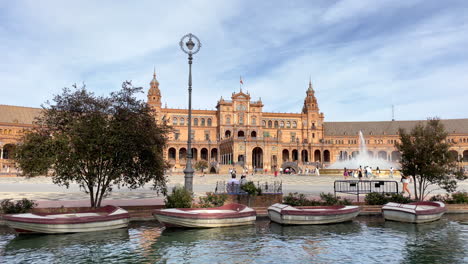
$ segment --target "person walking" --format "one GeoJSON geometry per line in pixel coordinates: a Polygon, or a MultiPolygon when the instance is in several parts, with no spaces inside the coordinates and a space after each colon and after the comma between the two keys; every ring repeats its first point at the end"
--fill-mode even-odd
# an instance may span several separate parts
{"type": "Polygon", "coordinates": [[[372,179],[373,177],[372,171],[371,167],[367,167],[366,173],[367,171],[367,176],[372,179]]]}
{"type": "Polygon", "coordinates": [[[318,167],[316,167],[315,172],[317,176],[320,176],[320,172],[318,167]]]}
{"type": "Polygon", "coordinates": [[[411,193],[409,188],[408,186],[411,181],[411,178],[410,177],[406,175],[402,175],[401,181],[403,185],[403,190],[402,194],[404,195],[406,191],[408,193],[409,197],[411,197],[411,193]]]}
{"type": "Polygon", "coordinates": [[[349,175],[346,166],[344,169],[343,175],[345,180],[347,180],[349,175]]]}
{"type": "Polygon", "coordinates": [[[390,167],[390,178],[394,179],[392,178],[394,178],[393,172],[394,174],[394,170],[393,167],[390,167]]]}
{"type": "Polygon", "coordinates": [[[361,180],[362,180],[363,174],[362,176],[362,171],[360,168],[358,171],[358,179],[361,180]]]}

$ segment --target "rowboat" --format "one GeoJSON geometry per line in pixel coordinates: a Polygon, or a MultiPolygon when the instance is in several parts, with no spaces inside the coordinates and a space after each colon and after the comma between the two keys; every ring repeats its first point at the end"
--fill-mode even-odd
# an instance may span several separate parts
{"type": "Polygon", "coordinates": [[[153,215],[159,222],[168,227],[207,228],[237,226],[254,224],[256,219],[256,212],[251,208],[244,205],[234,203],[219,207],[211,208],[181,208],[159,209],[154,211],[153,215]]]}
{"type": "Polygon", "coordinates": [[[280,224],[291,225],[306,225],[321,224],[338,223],[352,220],[354,218],[358,215],[360,210],[359,206],[312,206],[294,207],[289,205],[276,203],[268,208],[268,214],[271,220],[272,221],[280,224]]]}
{"type": "Polygon", "coordinates": [[[113,229],[124,228],[128,226],[130,216],[127,211],[119,207],[108,205],[107,206],[87,211],[76,213],[64,213],[60,214],[50,213],[31,213],[4,215],[3,217],[7,225],[19,234],[30,233],[44,233],[48,234],[67,233],[74,233],[100,231],[113,229]]]}
{"type": "Polygon", "coordinates": [[[416,202],[407,204],[393,203],[391,202],[386,204],[382,207],[382,211],[385,219],[395,221],[413,223],[422,223],[434,221],[440,219],[446,211],[445,203],[439,202],[416,202]]]}

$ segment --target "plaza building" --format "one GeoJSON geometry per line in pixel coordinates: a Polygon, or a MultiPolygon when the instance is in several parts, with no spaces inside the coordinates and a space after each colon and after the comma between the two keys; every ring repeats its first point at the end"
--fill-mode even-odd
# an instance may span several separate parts
{"type": "MultiPolygon", "coordinates": [[[[208,162],[208,170],[213,173],[224,173],[232,168],[272,172],[281,168],[289,168],[296,172],[302,172],[306,169],[321,168],[328,166],[336,161],[351,159],[359,153],[359,131],[363,132],[369,155],[397,163],[401,157],[394,145],[399,139],[398,131],[401,127],[408,131],[424,120],[408,121],[344,122],[325,122],[325,115],[321,112],[311,82],[305,89],[304,105],[299,113],[276,113],[263,111],[264,103],[260,100],[253,100],[248,92],[234,92],[229,99],[219,98],[214,110],[192,110],[192,150],[193,164],[202,159],[208,162]]],[[[165,123],[172,127],[164,154],[165,158],[171,165],[171,171],[182,172],[185,167],[188,154],[187,146],[188,134],[188,109],[179,109],[163,107],[161,101],[162,95],[156,75],[154,73],[147,96],[147,102],[155,111],[155,122],[160,124],[165,123]]],[[[14,171],[15,164],[11,154],[14,146],[24,131],[33,127],[33,121],[42,109],[16,106],[0,105],[0,167],[3,173],[14,171]]],[[[468,119],[446,119],[441,121],[449,134],[448,139],[453,145],[450,151],[456,156],[460,166],[468,166],[468,119]]]]}

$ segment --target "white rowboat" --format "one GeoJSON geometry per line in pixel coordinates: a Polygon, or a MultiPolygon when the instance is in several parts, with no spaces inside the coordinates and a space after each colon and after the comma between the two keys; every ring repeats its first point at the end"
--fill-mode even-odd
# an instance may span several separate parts
{"type": "Polygon", "coordinates": [[[386,204],[382,207],[382,211],[385,219],[395,221],[413,223],[422,223],[435,221],[441,218],[446,211],[445,203],[439,202],[418,202],[406,204],[394,203],[391,202],[386,204]]]}
{"type": "Polygon", "coordinates": [[[207,228],[237,226],[254,224],[256,219],[256,212],[252,208],[239,204],[229,204],[220,207],[212,208],[181,208],[159,209],[154,211],[153,215],[159,222],[168,227],[207,228]]]}
{"type": "Polygon", "coordinates": [[[49,234],[66,233],[74,233],[100,231],[113,229],[124,228],[128,226],[130,216],[127,211],[119,207],[109,205],[107,206],[84,212],[76,213],[66,213],[62,214],[46,213],[30,213],[6,215],[3,217],[7,225],[13,229],[19,234],[32,233],[45,233],[49,234]]]}
{"type": "Polygon", "coordinates": [[[360,210],[359,206],[314,206],[294,207],[289,205],[276,203],[268,208],[268,214],[271,220],[272,221],[280,224],[291,225],[302,225],[323,224],[338,223],[352,220],[354,218],[358,215],[360,210]]]}

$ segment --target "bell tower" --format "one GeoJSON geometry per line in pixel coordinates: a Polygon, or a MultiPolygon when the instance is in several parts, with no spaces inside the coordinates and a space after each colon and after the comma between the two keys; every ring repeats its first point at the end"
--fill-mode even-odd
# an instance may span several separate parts
{"type": "Polygon", "coordinates": [[[306,98],[304,99],[304,103],[302,111],[303,120],[303,124],[306,124],[305,130],[303,136],[307,136],[308,142],[313,143],[318,143],[323,137],[323,127],[324,115],[320,112],[314,90],[312,86],[311,80],[309,80],[309,86],[306,92],[306,98]]]}
{"type": "Polygon", "coordinates": [[[154,70],[153,78],[151,82],[150,83],[150,89],[149,89],[147,97],[148,97],[147,103],[158,112],[160,111],[162,105],[161,102],[161,93],[159,87],[159,83],[157,79],[156,78],[156,74],[154,70]]]}
{"type": "Polygon", "coordinates": [[[318,112],[319,110],[316,97],[315,96],[315,92],[313,89],[312,84],[310,79],[309,82],[309,86],[306,92],[306,97],[304,101],[304,104],[302,112],[305,113],[314,112],[318,112]]]}

